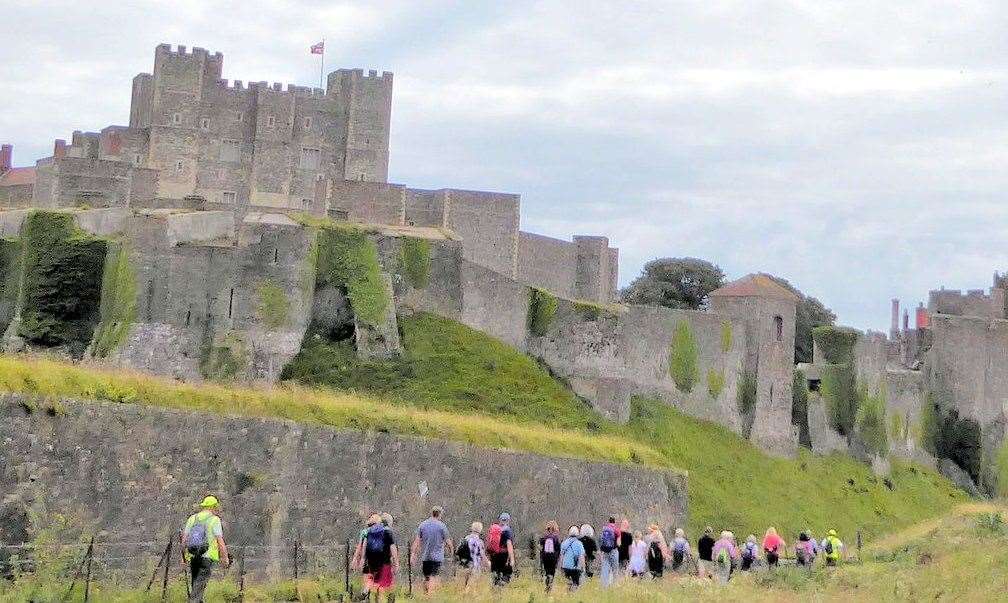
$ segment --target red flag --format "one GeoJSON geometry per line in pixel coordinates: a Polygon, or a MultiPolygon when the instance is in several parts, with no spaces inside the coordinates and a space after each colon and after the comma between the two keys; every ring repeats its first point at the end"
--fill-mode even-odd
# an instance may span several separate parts
{"type": "Polygon", "coordinates": [[[320,42],[315,44],[310,47],[310,54],[324,54],[324,42],[320,42]]]}

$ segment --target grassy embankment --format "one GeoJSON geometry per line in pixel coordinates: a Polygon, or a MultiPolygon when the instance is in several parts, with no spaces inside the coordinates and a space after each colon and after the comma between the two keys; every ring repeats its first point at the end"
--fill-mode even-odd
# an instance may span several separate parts
{"type": "Polygon", "coordinates": [[[0,357],[0,390],[27,392],[50,398],[86,398],[261,417],[276,417],[343,428],[378,430],[544,454],[689,471],[689,528],[694,534],[708,524],[741,534],[759,533],[772,524],[788,536],[807,526],[819,532],[832,526],[849,535],[862,528],[867,539],[940,514],[965,497],[932,471],[897,463],[888,482],[875,477],[867,466],[844,456],[816,457],[804,452],[795,460],[770,458],[721,426],[687,417],[660,403],[636,399],[629,424],[621,425],[606,421],[526,355],[464,326],[424,313],[401,320],[407,356],[404,361],[362,364],[338,346],[310,345],[288,368],[288,376],[307,384],[327,386],[332,389],[287,385],[270,389],[188,384],[127,372],[116,372],[37,359],[0,357]]]}

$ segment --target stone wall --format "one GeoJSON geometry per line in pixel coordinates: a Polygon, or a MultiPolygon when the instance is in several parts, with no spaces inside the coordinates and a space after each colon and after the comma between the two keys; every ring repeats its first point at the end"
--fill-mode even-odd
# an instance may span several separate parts
{"type": "Polygon", "coordinates": [[[609,247],[607,237],[574,236],[572,241],[566,241],[542,235],[520,231],[518,240],[517,269],[516,278],[523,283],[550,291],[562,297],[585,300],[600,303],[608,303],[616,300],[616,283],[618,272],[618,250],[609,247]]]}
{"type": "Polygon", "coordinates": [[[686,478],[681,474],[637,467],[540,456],[419,438],[309,426],[286,421],[221,416],[133,405],[61,400],[54,415],[34,409],[34,401],[8,394],[0,402],[0,488],[4,493],[4,511],[29,508],[39,512],[60,512],[76,518],[104,542],[162,541],[180,526],[196,501],[211,492],[221,499],[226,537],[230,543],[273,547],[270,568],[279,575],[294,539],[305,545],[336,544],[355,538],[364,519],[374,510],[392,513],[401,546],[434,504],[442,505],[452,535],[459,538],[476,518],[487,524],[503,510],[512,514],[517,543],[523,543],[550,518],[564,525],[587,523],[601,525],[609,514],[626,515],[634,525],[684,526],[687,512],[686,478]]]}
{"type": "Polygon", "coordinates": [[[463,242],[464,256],[472,262],[482,265],[510,278],[514,278],[516,270],[520,196],[511,194],[450,189],[448,192],[444,226],[457,234],[463,242]]]}
{"type": "Polygon", "coordinates": [[[1005,290],[993,287],[987,295],[982,289],[968,290],[965,294],[960,290],[949,290],[943,289],[930,291],[928,305],[929,315],[939,313],[960,316],[967,316],[987,318],[1005,318],[1005,290]]]}

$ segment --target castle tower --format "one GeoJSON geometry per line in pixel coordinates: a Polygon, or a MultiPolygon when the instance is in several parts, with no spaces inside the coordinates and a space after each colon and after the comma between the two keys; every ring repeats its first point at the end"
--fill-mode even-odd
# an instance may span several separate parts
{"type": "Polygon", "coordinates": [[[339,99],[345,113],[346,129],[344,172],[343,176],[345,180],[376,182],[387,182],[388,172],[391,107],[393,76],[389,71],[379,74],[373,70],[365,75],[362,69],[341,69],[328,74],[327,96],[339,99]]]}

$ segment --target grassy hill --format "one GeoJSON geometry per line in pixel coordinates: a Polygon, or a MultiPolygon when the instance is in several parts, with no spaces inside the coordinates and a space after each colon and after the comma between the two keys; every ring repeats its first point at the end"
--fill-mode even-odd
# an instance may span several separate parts
{"type": "Polygon", "coordinates": [[[43,395],[99,399],[256,416],[271,416],[339,427],[381,430],[554,455],[665,468],[679,468],[689,471],[689,527],[692,538],[707,524],[742,534],[761,533],[772,524],[788,537],[807,527],[819,533],[833,526],[850,537],[860,528],[868,539],[937,515],[965,500],[965,495],[932,471],[895,462],[890,480],[877,479],[868,467],[844,456],[816,457],[804,452],[797,460],[771,458],[722,426],[690,418],[657,401],[635,399],[630,422],[624,426],[605,420],[533,360],[506,345],[462,325],[425,313],[401,320],[406,356],[401,361],[360,363],[346,347],[319,342],[309,345],[286,369],[285,376],[322,389],[284,385],[271,390],[180,383],[138,374],[100,370],[36,359],[0,357],[0,390],[29,392],[43,395]]]}

